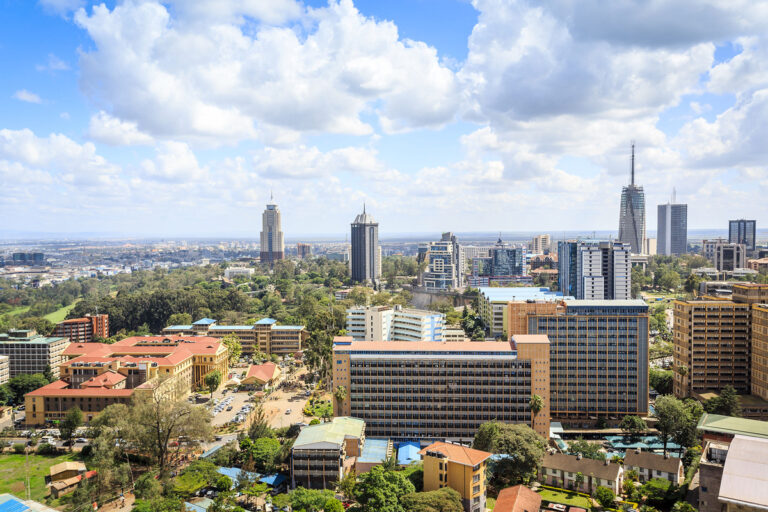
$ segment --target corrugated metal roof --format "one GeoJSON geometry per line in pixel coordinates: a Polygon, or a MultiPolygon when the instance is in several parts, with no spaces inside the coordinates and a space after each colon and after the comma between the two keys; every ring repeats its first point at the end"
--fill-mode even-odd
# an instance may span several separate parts
{"type": "Polygon", "coordinates": [[[276,320],[271,318],[263,318],[255,323],[255,325],[270,325],[276,323],[276,320]]]}
{"type": "Polygon", "coordinates": [[[768,440],[766,439],[738,435],[731,441],[723,470],[722,478],[719,491],[719,500],[753,508],[768,509],[768,461],[768,440]]]}
{"type": "Polygon", "coordinates": [[[307,426],[302,429],[293,446],[295,448],[318,443],[327,443],[341,445],[346,436],[361,438],[366,423],[361,419],[349,417],[336,417],[330,422],[307,426]]]}
{"type": "Polygon", "coordinates": [[[722,433],[734,435],[743,435],[768,439],[768,422],[756,420],[719,415],[704,413],[700,419],[697,427],[699,431],[722,433]]]}

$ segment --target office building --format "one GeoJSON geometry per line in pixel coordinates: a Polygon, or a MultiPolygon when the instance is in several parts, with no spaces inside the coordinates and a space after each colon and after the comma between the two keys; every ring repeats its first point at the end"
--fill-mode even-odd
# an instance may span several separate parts
{"type": "Polygon", "coordinates": [[[49,368],[55,378],[59,377],[59,364],[63,361],[62,354],[70,343],[69,339],[64,337],[46,337],[38,334],[33,330],[9,330],[9,332],[0,334],[0,355],[9,356],[9,378],[24,374],[44,373],[49,368]]]}
{"type": "Polygon", "coordinates": [[[427,263],[427,267],[423,277],[423,285],[430,289],[453,289],[462,285],[464,270],[464,255],[456,237],[453,233],[447,232],[442,234],[441,240],[437,242],[430,242],[425,248],[423,258],[427,263]]]}
{"type": "Polygon", "coordinates": [[[582,240],[559,242],[558,251],[559,288],[566,295],[588,300],[625,300],[631,298],[631,259],[630,246],[626,243],[615,241],[582,240]]]}
{"type": "Polygon", "coordinates": [[[486,512],[486,477],[487,461],[492,455],[491,453],[444,442],[435,442],[424,448],[419,453],[423,458],[423,492],[435,491],[445,487],[452,488],[460,494],[465,512],[486,512]]]}
{"type": "Polygon", "coordinates": [[[386,306],[351,307],[347,312],[347,333],[356,341],[432,341],[439,342],[444,341],[445,315],[439,312],[411,309],[405,309],[399,306],[392,307],[386,306]]]}
{"type": "Polygon", "coordinates": [[[491,246],[466,246],[461,246],[464,257],[464,272],[467,273],[472,270],[472,261],[476,258],[488,258],[490,254],[491,246]]]}
{"type": "Polygon", "coordinates": [[[488,249],[488,257],[477,257],[472,260],[472,271],[467,280],[468,284],[473,287],[489,286],[493,284],[504,285],[516,282],[531,283],[531,278],[526,273],[526,248],[508,246],[499,238],[495,246],[488,249]]]}
{"type": "Polygon", "coordinates": [[[204,385],[204,379],[210,372],[218,370],[224,378],[228,372],[228,351],[225,345],[212,337],[152,336],[133,336],[112,344],[92,343],[71,343],[61,355],[66,360],[60,364],[62,378],[25,395],[26,411],[26,424],[39,425],[63,419],[69,409],[77,405],[83,412],[85,421],[89,422],[107,406],[116,403],[128,404],[136,392],[149,394],[158,393],[173,399],[177,399],[204,385]]]}
{"type": "Polygon", "coordinates": [[[307,243],[297,243],[297,254],[300,259],[309,259],[312,255],[311,245],[307,243]]]}
{"type": "Polygon", "coordinates": [[[41,266],[45,264],[45,258],[44,253],[24,253],[18,252],[12,254],[12,264],[20,266],[41,266]]]}
{"type": "Polygon", "coordinates": [[[331,422],[307,426],[302,429],[291,448],[291,482],[293,488],[299,486],[309,489],[335,489],[335,485],[354,467],[352,461],[361,455],[365,444],[366,428],[365,422],[359,419],[350,417],[334,417],[331,422]]]}
{"type": "Polygon", "coordinates": [[[656,253],[662,255],[678,255],[687,253],[687,204],[673,204],[674,202],[663,205],[658,205],[657,234],[657,249],[656,253]]]}
{"type": "Polygon", "coordinates": [[[507,331],[508,313],[508,303],[515,301],[550,302],[558,302],[563,299],[573,299],[572,295],[565,298],[561,292],[555,292],[545,287],[517,287],[509,288],[483,287],[479,289],[478,302],[480,316],[490,336],[495,337],[501,336],[506,340],[512,333],[507,331]]]}
{"type": "Polygon", "coordinates": [[[10,360],[9,356],[5,355],[0,355],[0,385],[6,384],[10,379],[10,360]]]}
{"type": "MultiPolygon", "coordinates": [[[[509,313],[511,319],[528,316],[527,332],[519,334],[546,335],[550,341],[550,394],[551,416],[570,423],[579,422],[590,425],[596,419],[617,420],[628,414],[644,416],[648,413],[648,334],[649,316],[647,304],[641,300],[573,300],[547,305],[519,303],[511,305],[510,310],[517,307],[530,308],[525,314],[509,313]]],[[[513,331],[511,335],[516,338],[519,333],[513,331]]]]}
{"type": "Polygon", "coordinates": [[[94,337],[101,338],[109,338],[109,318],[107,314],[98,314],[96,315],[86,315],[86,317],[66,320],[60,322],[56,325],[53,335],[59,337],[66,337],[72,342],[92,342],[94,337]]]}
{"type": "Polygon", "coordinates": [[[633,254],[639,254],[643,253],[646,235],[645,206],[645,199],[643,187],[635,185],[635,165],[634,144],[632,144],[631,169],[631,180],[630,185],[623,187],[621,197],[619,227],[619,240],[629,245],[630,249],[633,254]]]}
{"type": "Polygon", "coordinates": [[[224,273],[225,279],[232,279],[243,278],[248,280],[255,274],[255,269],[251,268],[243,267],[231,267],[225,269],[224,273]]]}
{"type": "Polygon", "coordinates": [[[739,244],[743,244],[748,252],[756,251],[756,221],[754,220],[738,219],[740,220],[729,220],[729,242],[739,244]]]}
{"type": "Polygon", "coordinates": [[[342,402],[334,398],[334,413],[338,416],[350,415],[364,419],[368,436],[390,438],[396,441],[415,440],[445,440],[459,442],[471,442],[480,425],[490,420],[531,425],[542,437],[549,437],[549,342],[545,336],[515,336],[510,342],[464,342],[442,343],[420,342],[355,342],[348,336],[334,338],[333,357],[333,389],[342,386],[348,391],[342,402]],[[532,394],[541,396],[545,405],[533,421],[529,401],[532,394]]]}
{"type": "Polygon", "coordinates": [[[738,269],[746,268],[746,248],[745,244],[729,243],[715,243],[713,250],[713,258],[714,268],[720,271],[734,271],[738,269]]]}
{"type": "Polygon", "coordinates": [[[530,246],[532,254],[542,254],[549,253],[551,246],[551,239],[549,234],[544,234],[540,235],[534,236],[531,242],[530,246]]]}
{"type": "Polygon", "coordinates": [[[644,255],[656,255],[658,252],[657,246],[658,248],[657,239],[655,238],[646,238],[645,245],[644,255]]]}
{"type": "Polygon", "coordinates": [[[236,335],[241,342],[243,354],[252,354],[258,352],[269,354],[287,355],[301,351],[304,343],[310,336],[304,326],[292,325],[278,325],[276,320],[269,318],[264,318],[251,325],[218,325],[216,320],[203,318],[190,325],[175,325],[164,328],[162,333],[170,335],[197,336],[208,336],[219,339],[229,335],[236,335]]]}
{"type": "Polygon", "coordinates": [[[364,205],[362,213],[357,216],[351,226],[351,279],[356,282],[374,284],[378,283],[381,273],[381,252],[378,233],[379,225],[372,216],[366,213],[364,205]]]}
{"type": "Polygon", "coordinates": [[[279,208],[274,202],[272,195],[262,216],[262,230],[260,236],[260,262],[267,263],[271,266],[277,261],[284,259],[284,243],[283,234],[281,226],[281,214],[279,208]]]}
{"type": "Polygon", "coordinates": [[[763,304],[753,304],[751,312],[751,393],[756,396],[764,400],[768,400],[768,300],[763,304]]]}

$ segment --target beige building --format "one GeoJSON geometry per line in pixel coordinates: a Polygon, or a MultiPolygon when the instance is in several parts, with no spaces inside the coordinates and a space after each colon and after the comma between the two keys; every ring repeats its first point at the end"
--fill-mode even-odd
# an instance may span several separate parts
{"type": "Polygon", "coordinates": [[[751,393],[759,397],[764,400],[768,400],[768,304],[755,304],[752,306],[751,339],[751,393]]]}
{"type": "Polygon", "coordinates": [[[534,236],[530,244],[532,253],[535,254],[542,254],[551,250],[551,239],[549,234],[543,234],[541,235],[534,236]]]}
{"type": "Polygon", "coordinates": [[[10,379],[10,360],[9,356],[5,355],[0,355],[0,385],[7,383],[10,379]]]}
{"type": "Polygon", "coordinates": [[[33,330],[11,330],[7,333],[0,334],[0,355],[9,356],[9,378],[24,374],[44,373],[49,367],[54,377],[59,377],[59,364],[63,361],[62,354],[70,343],[69,338],[59,337],[46,337],[38,334],[33,330]]]}
{"type": "Polygon", "coordinates": [[[447,487],[452,488],[460,494],[465,512],[486,512],[486,476],[487,460],[493,454],[459,445],[442,442],[435,442],[418,452],[423,458],[423,491],[428,492],[447,487]]]}

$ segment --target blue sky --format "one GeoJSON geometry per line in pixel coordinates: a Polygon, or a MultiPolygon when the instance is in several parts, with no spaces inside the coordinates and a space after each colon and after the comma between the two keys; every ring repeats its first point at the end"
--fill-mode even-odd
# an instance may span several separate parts
{"type": "Polygon", "coordinates": [[[655,229],[657,203],[666,202],[673,186],[688,207],[690,228],[724,228],[729,217],[765,218],[768,187],[768,51],[765,12],[748,1],[742,5],[690,0],[651,3],[556,0],[395,1],[189,0],[88,3],[80,0],[0,1],[0,65],[4,71],[0,86],[0,214],[18,231],[131,235],[254,236],[271,188],[283,212],[286,233],[343,233],[365,200],[384,232],[616,230],[620,189],[628,179],[629,141],[637,142],[638,180],[646,189],[649,231],[655,229]]]}

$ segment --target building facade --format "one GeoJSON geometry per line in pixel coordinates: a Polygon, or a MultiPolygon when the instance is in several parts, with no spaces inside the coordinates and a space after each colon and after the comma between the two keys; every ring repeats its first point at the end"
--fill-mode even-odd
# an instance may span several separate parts
{"type": "Polygon", "coordinates": [[[260,236],[260,259],[262,263],[267,263],[271,266],[276,261],[284,259],[284,244],[283,233],[281,225],[281,214],[279,208],[270,197],[270,203],[268,203],[262,215],[262,230],[260,236]]]}
{"type": "Polygon", "coordinates": [[[297,243],[297,254],[300,259],[309,259],[312,255],[311,244],[305,243],[297,243]]]}
{"type": "Polygon", "coordinates": [[[33,330],[9,330],[9,332],[0,334],[0,355],[9,356],[9,377],[12,378],[18,375],[27,374],[44,373],[49,367],[54,377],[59,378],[59,366],[64,359],[62,355],[70,343],[69,339],[64,337],[46,337],[38,334],[33,330]]]}
{"type": "Polygon", "coordinates": [[[474,287],[489,286],[493,284],[504,285],[516,282],[531,282],[531,278],[527,275],[526,266],[527,255],[526,248],[509,246],[499,239],[494,247],[488,248],[488,257],[476,257],[472,259],[471,274],[467,280],[468,284],[474,287]]]}
{"type": "Polygon", "coordinates": [[[751,393],[765,400],[768,400],[768,300],[766,304],[752,304],[751,335],[751,393]]]}
{"type": "Polygon", "coordinates": [[[5,355],[0,355],[0,385],[8,383],[10,379],[10,360],[9,356],[5,355]]]}
{"type": "Polygon", "coordinates": [[[551,246],[551,238],[549,234],[541,234],[533,237],[530,247],[533,254],[542,254],[549,253],[551,246]]]}
{"type": "Polygon", "coordinates": [[[656,254],[665,255],[678,255],[687,253],[687,204],[668,204],[662,205],[658,205],[657,230],[657,241],[656,254]]]}
{"type": "Polygon", "coordinates": [[[733,243],[742,244],[746,247],[746,250],[751,252],[756,250],[756,221],[754,220],[738,219],[740,220],[729,220],[729,242],[733,243]]]}
{"type": "MultiPolygon", "coordinates": [[[[573,299],[573,297],[563,297],[562,292],[554,292],[545,287],[538,288],[534,287],[517,287],[509,288],[483,287],[479,289],[478,302],[480,316],[490,336],[496,337],[500,336],[506,339],[513,333],[506,330],[508,326],[508,304],[515,301],[552,302],[558,302],[563,299],[573,299]]],[[[524,332],[516,332],[520,334],[527,334],[524,332]]]]}
{"type": "Polygon", "coordinates": [[[461,286],[464,273],[464,258],[462,248],[458,243],[457,237],[453,233],[447,232],[442,234],[441,240],[437,242],[431,242],[427,245],[424,257],[428,265],[423,277],[423,283],[426,288],[433,289],[451,289],[461,286]]]}
{"type": "Polygon", "coordinates": [[[465,342],[443,343],[393,342],[355,342],[349,337],[335,337],[333,352],[333,389],[342,386],[348,391],[342,402],[334,398],[334,415],[351,415],[365,420],[368,435],[401,441],[418,439],[429,440],[471,441],[480,425],[490,420],[531,425],[546,439],[549,435],[549,342],[545,336],[519,336],[508,342],[465,342]],[[529,407],[530,396],[534,394],[541,396],[545,405],[534,420],[529,407]]]}
{"type": "Polygon", "coordinates": [[[243,267],[230,267],[225,269],[224,273],[225,279],[231,279],[242,278],[249,279],[255,274],[255,269],[251,268],[243,267]]]}
{"type": "Polygon", "coordinates": [[[620,208],[619,231],[619,240],[629,245],[630,249],[633,254],[642,254],[645,244],[646,233],[645,208],[645,199],[643,187],[635,185],[635,170],[634,143],[632,146],[631,169],[631,181],[629,185],[622,188],[620,208]]]}
{"type": "Polygon", "coordinates": [[[431,311],[411,309],[405,309],[399,306],[392,307],[386,306],[353,307],[347,310],[347,323],[346,327],[348,335],[352,337],[354,341],[431,341],[440,342],[444,341],[445,319],[444,314],[431,311]]]}
{"type": "Polygon", "coordinates": [[[546,453],[543,459],[539,475],[540,481],[544,484],[591,494],[600,486],[609,488],[618,496],[621,492],[624,473],[623,468],[620,464],[612,463],[607,459],[603,461],[583,458],[579,455],[570,455],[558,453],[546,453]],[[579,472],[583,475],[583,481],[579,486],[576,482],[576,477],[579,472]]]}
{"type": "Polygon", "coordinates": [[[444,442],[435,442],[426,447],[419,452],[423,458],[423,491],[428,492],[447,487],[452,488],[460,494],[465,512],[485,512],[487,492],[486,487],[486,477],[487,461],[492,455],[491,453],[444,442]]]}
{"type": "Polygon", "coordinates": [[[744,244],[730,243],[716,243],[713,248],[712,259],[715,268],[719,271],[734,271],[738,269],[746,268],[746,247],[744,244]]]}
{"type": "Polygon", "coordinates": [[[356,282],[373,284],[378,283],[381,275],[381,252],[379,244],[379,225],[371,215],[367,214],[364,207],[363,212],[357,216],[351,226],[351,279],[356,282]]]}
{"type": "Polygon", "coordinates": [[[109,338],[109,318],[107,314],[99,314],[95,315],[86,315],[86,317],[66,320],[58,323],[55,328],[53,335],[59,337],[66,337],[72,342],[92,342],[94,337],[105,338],[109,338]]]}
{"type": "Polygon", "coordinates": [[[561,242],[558,246],[558,271],[559,287],[564,294],[587,300],[625,300],[631,298],[631,253],[629,244],[617,241],[582,240],[561,242]]]}

